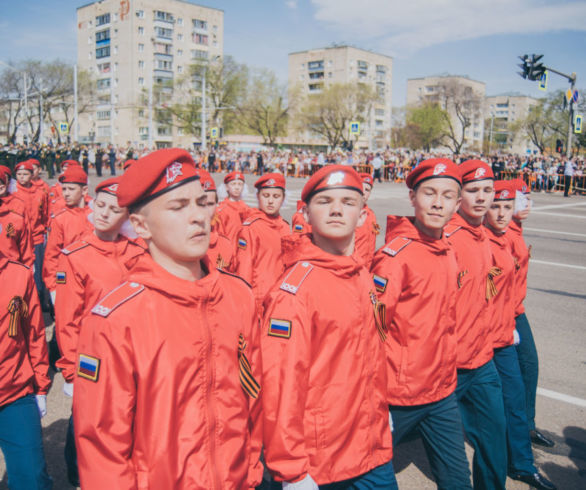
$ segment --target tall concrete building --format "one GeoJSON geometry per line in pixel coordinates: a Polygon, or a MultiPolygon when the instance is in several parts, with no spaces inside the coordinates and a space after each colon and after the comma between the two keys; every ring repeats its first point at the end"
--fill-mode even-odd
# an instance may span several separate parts
{"type": "Polygon", "coordinates": [[[167,147],[173,145],[187,146],[200,139],[186,134],[168,122],[157,122],[157,117],[153,114],[152,133],[149,138],[150,114],[148,99],[149,88],[175,80],[188,72],[190,65],[203,60],[211,60],[223,54],[224,11],[193,4],[183,0],[100,0],[77,8],[78,35],[78,68],[89,71],[95,79],[98,97],[90,111],[80,115],[79,126],[79,141],[88,142],[113,143],[117,145],[130,144],[138,148],[146,147],[151,140],[154,147],[167,147]]]}
{"type": "Polygon", "coordinates": [[[407,96],[406,103],[408,107],[428,102],[438,102],[442,108],[448,112],[454,135],[461,139],[463,125],[460,118],[466,117],[471,124],[464,130],[462,150],[472,150],[481,151],[483,142],[484,130],[484,100],[486,89],[485,83],[461,76],[442,75],[411,79],[407,80],[407,96]],[[458,100],[458,107],[453,103],[458,100]]]}
{"type": "MultiPolygon", "coordinates": [[[[372,149],[384,148],[390,141],[392,94],[392,58],[387,56],[349,46],[335,46],[326,48],[297,52],[289,54],[289,74],[288,87],[289,93],[300,88],[302,95],[317,94],[329,85],[336,83],[345,83],[360,82],[371,86],[376,92],[379,98],[370,113],[368,121],[362,125],[360,137],[357,143],[359,147],[368,147],[372,149]]],[[[310,143],[321,143],[309,135],[297,135],[297,138],[305,139],[310,143]]]]}
{"type": "Polygon", "coordinates": [[[526,118],[529,113],[531,107],[538,103],[538,99],[517,93],[507,93],[494,96],[487,96],[485,100],[484,114],[485,120],[488,123],[485,129],[489,142],[490,151],[500,150],[501,151],[519,154],[533,153],[537,148],[522,130],[516,132],[512,131],[512,125],[517,121],[526,118]]]}

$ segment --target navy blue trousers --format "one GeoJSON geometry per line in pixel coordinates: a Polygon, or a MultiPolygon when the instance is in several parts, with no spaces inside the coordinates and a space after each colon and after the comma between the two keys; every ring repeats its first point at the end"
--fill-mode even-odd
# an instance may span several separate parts
{"type": "Polygon", "coordinates": [[[416,428],[420,431],[436,484],[440,490],[445,489],[456,490],[472,488],[470,481],[470,471],[465,451],[464,438],[464,432],[455,392],[443,399],[429,404],[413,406],[389,406],[394,425],[393,434],[393,443],[395,447],[399,445],[402,439],[416,428]]]}
{"type": "Polygon", "coordinates": [[[536,394],[538,382],[539,368],[539,364],[537,351],[530,325],[524,312],[515,318],[515,322],[521,341],[516,347],[521,374],[524,381],[527,420],[529,429],[534,431],[535,427],[536,400],[536,394]]]}
{"type": "Polygon", "coordinates": [[[320,490],[380,490],[398,490],[398,488],[392,463],[393,462],[389,462],[373,469],[366,473],[357,477],[347,480],[319,486],[320,490]]]}
{"type": "Polygon", "coordinates": [[[473,465],[473,479],[474,489],[505,489],[507,473],[507,452],[506,423],[501,383],[499,375],[492,360],[476,369],[464,370],[458,370],[458,383],[456,392],[462,420],[466,435],[474,450],[473,465]]]}
{"type": "Polygon", "coordinates": [[[520,370],[515,346],[511,346],[495,349],[494,362],[501,378],[504,405],[507,424],[507,436],[509,461],[508,463],[509,471],[513,473],[532,474],[537,472],[534,463],[525,406],[525,389],[520,370]]]}
{"type": "Polygon", "coordinates": [[[28,395],[4,406],[0,407],[0,447],[5,457],[8,488],[12,490],[47,490],[52,488],[52,481],[47,472],[46,464],[43,449],[42,433],[39,413],[34,395],[28,395]]]}

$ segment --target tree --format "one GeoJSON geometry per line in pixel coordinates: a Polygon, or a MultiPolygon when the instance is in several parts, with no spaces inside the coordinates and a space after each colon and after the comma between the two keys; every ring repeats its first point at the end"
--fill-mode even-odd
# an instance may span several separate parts
{"type": "Polygon", "coordinates": [[[302,104],[296,116],[297,122],[296,126],[300,130],[308,130],[326,139],[329,145],[334,148],[343,143],[347,145],[350,143],[349,126],[351,121],[365,122],[368,118],[373,105],[377,100],[376,92],[369,86],[359,83],[351,83],[343,84],[339,83],[326,86],[320,94],[310,94],[302,104]]]}
{"type": "Polygon", "coordinates": [[[406,130],[405,136],[406,140],[406,145],[413,149],[423,148],[426,152],[433,147],[440,145],[448,132],[448,126],[447,121],[449,118],[446,112],[440,107],[438,103],[430,102],[424,102],[423,104],[413,107],[409,107],[407,111],[406,130]]]}
{"type": "Polygon", "coordinates": [[[289,108],[285,95],[285,87],[280,84],[272,71],[265,69],[257,69],[252,72],[242,99],[237,105],[236,111],[240,122],[247,130],[262,137],[264,144],[275,145],[277,137],[286,135],[289,108]]]}

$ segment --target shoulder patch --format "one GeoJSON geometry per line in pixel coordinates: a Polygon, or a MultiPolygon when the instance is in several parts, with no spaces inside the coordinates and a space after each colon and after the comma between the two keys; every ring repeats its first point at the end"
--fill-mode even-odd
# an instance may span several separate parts
{"type": "Polygon", "coordinates": [[[125,282],[110,292],[90,311],[95,314],[104,317],[106,317],[119,306],[140,293],[145,289],[144,285],[134,282],[125,282]]]}
{"type": "Polygon", "coordinates": [[[61,250],[62,254],[68,255],[81,249],[86,247],[90,244],[89,243],[83,240],[79,240],[69,245],[61,250]]]}
{"type": "Polygon", "coordinates": [[[241,250],[246,250],[247,246],[247,242],[246,240],[242,238],[238,238],[237,243],[238,248],[243,249],[241,250]]]}
{"type": "Polygon", "coordinates": [[[447,237],[449,237],[455,233],[462,228],[460,225],[449,224],[445,226],[443,230],[443,234],[447,237]]]}
{"type": "Polygon", "coordinates": [[[268,331],[268,335],[271,336],[283,338],[288,339],[291,337],[292,326],[292,322],[288,320],[284,320],[272,318],[270,318],[268,331]]]}
{"type": "Polygon", "coordinates": [[[284,279],[280,287],[280,289],[284,290],[293,294],[296,294],[299,288],[303,282],[309,274],[314,267],[308,262],[302,261],[304,262],[298,262],[291,270],[284,279]]]}
{"type": "Polygon", "coordinates": [[[373,274],[373,278],[376,290],[381,293],[385,292],[388,281],[388,279],[383,277],[376,274],[373,274]]]}
{"type": "Polygon", "coordinates": [[[394,257],[403,249],[412,242],[412,240],[404,237],[397,237],[392,240],[384,247],[382,251],[387,254],[394,257]]]}
{"type": "Polygon", "coordinates": [[[303,232],[303,225],[299,224],[295,224],[293,227],[293,232],[299,233],[303,232]]]}
{"type": "Polygon", "coordinates": [[[252,287],[245,279],[238,275],[227,271],[221,268],[216,269],[221,273],[225,275],[233,277],[240,280],[241,281],[245,284],[251,289],[252,289],[252,287]]]}

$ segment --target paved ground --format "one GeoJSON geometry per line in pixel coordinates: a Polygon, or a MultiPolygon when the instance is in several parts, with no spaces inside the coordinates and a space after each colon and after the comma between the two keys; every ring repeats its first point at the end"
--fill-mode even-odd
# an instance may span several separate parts
{"type": "MultiPolygon", "coordinates": [[[[561,489],[573,489],[586,488],[586,344],[584,329],[586,324],[586,197],[565,198],[559,195],[533,194],[534,209],[525,226],[526,241],[532,246],[533,257],[530,268],[526,306],[539,352],[540,364],[539,395],[537,401],[537,426],[556,441],[556,446],[550,450],[534,449],[537,465],[561,489]]],[[[53,387],[48,398],[48,415],[43,419],[45,451],[50,472],[57,490],[71,488],[66,482],[63,454],[64,440],[71,402],[62,393],[63,380],[60,374],[55,374],[53,387]]],[[[434,489],[421,441],[416,440],[401,445],[396,451],[394,462],[400,488],[410,490],[434,489]]],[[[374,210],[383,229],[387,214],[409,215],[411,211],[404,185],[385,183],[376,185],[369,203],[374,210]]],[[[282,213],[287,220],[292,216],[305,179],[288,179],[288,201],[282,213]]],[[[0,490],[6,489],[3,460],[0,455],[0,490]]],[[[529,488],[524,484],[510,480],[507,486],[511,489],[529,488]]],[[[254,176],[247,176],[248,187],[253,191],[254,176]]],[[[246,201],[254,205],[255,199],[252,191],[246,201]]],[[[92,189],[99,180],[92,175],[92,189]]],[[[220,182],[221,176],[217,175],[216,181],[220,182]]],[[[382,245],[382,233],[378,245],[382,245]]]]}

